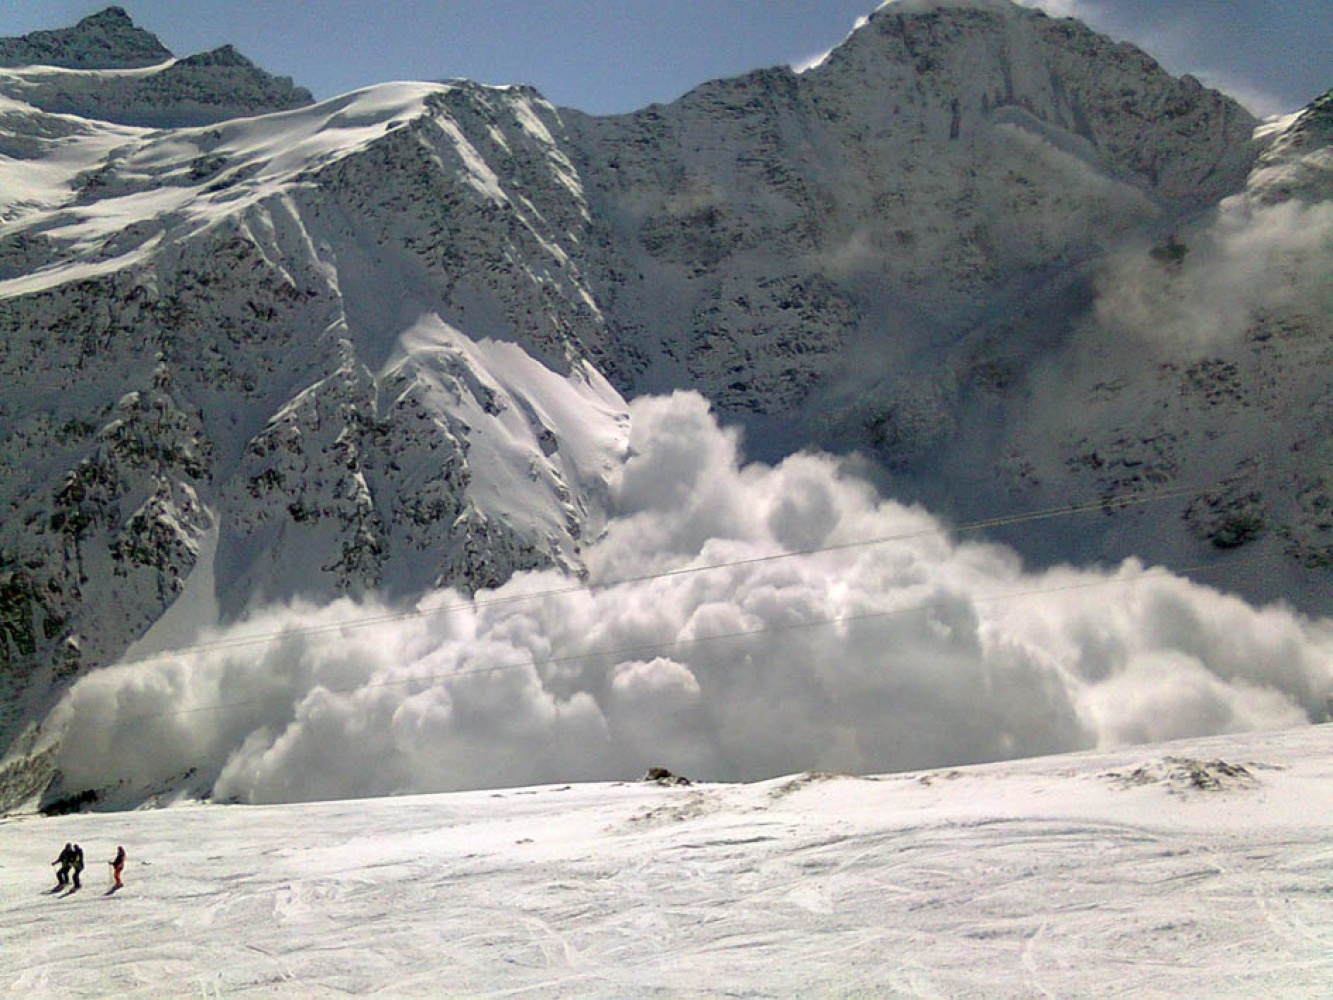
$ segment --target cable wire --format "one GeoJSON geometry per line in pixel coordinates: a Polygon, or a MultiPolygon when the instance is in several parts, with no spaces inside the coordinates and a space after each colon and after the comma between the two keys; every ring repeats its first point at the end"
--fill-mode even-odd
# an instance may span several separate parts
{"type": "MultiPolygon", "coordinates": [[[[603,659],[622,661],[628,658],[667,652],[725,641],[823,627],[865,622],[927,612],[947,606],[940,599],[916,604],[826,618],[815,618],[783,624],[765,624],[752,628],[676,640],[578,652],[560,656],[544,657],[527,656],[521,659],[435,674],[377,680],[340,687],[316,685],[310,689],[334,695],[391,687],[418,687],[423,691],[440,684],[459,679],[524,669],[538,669],[603,659]]],[[[1178,576],[1201,573],[1217,568],[1216,564],[1200,564],[1175,571],[1159,566],[1147,567],[1131,575],[1119,575],[989,595],[971,597],[973,604],[994,603],[1129,583],[1153,576],[1178,576]]],[[[208,713],[271,702],[271,697],[239,699],[200,706],[126,715],[121,721],[145,722],[165,718],[208,713]]]]}
{"type": "MultiPolygon", "coordinates": [[[[567,586],[509,595],[475,598],[469,601],[354,618],[340,622],[289,628],[268,632],[201,641],[118,662],[125,666],[142,664],[186,655],[266,644],[279,639],[311,636],[410,620],[437,615],[445,615],[521,602],[542,600],[587,591],[607,591],[624,586],[776,561],[906,541],[942,534],[962,534],[1090,512],[1114,510],[1164,501],[1199,492],[1197,487],[1176,487],[1145,495],[1120,495],[1086,503],[1066,505],[1029,512],[979,519],[951,526],[942,523],[929,527],[871,538],[779,552],[708,564],[683,567],[601,581],[571,583],[567,586]]],[[[1182,573],[1197,572],[1196,568],[1178,571],[1182,573]]]]}

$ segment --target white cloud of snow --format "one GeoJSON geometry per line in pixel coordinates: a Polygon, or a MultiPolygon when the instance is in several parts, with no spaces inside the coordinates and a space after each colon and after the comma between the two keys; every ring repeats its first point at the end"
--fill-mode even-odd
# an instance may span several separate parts
{"type": "Polygon", "coordinates": [[[1107,328],[1132,333],[1150,343],[1187,352],[1212,349],[1237,343],[1262,315],[1287,311],[1315,317],[1325,317],[1333,300],[1333,202],[1308,203],[1295,199],[1273,204],[1258,203],[1246,195],[1225,200],[1215,220],[1162,242],[1154,251],[1138,247],[1113,256],[1099,283],[1098,321],[1107,328]]]}
{"type": "Polygon", "coordinates": [[[811,769],[875,772],[1008,758],[1138,741],[1295,725],[1323,715],[1329,688],[1333,627],[1278,608],[1256,609],[1230,596],[1130,561],[1107,572],[1066,568],[1027,573],[1009,549],[954,538],[927,512],[883,499],[829,457],[800,453],[773,467],[742,463],[737,435],[719,428],[700,396],[680,394],[633,404],[632,456],[614,486],[618,515],[587,555],[592,578],[585,588],[553,573],[527,573],[471,602],[451,593],[434,594],[410,612],[351,602],[272,608],[194,650],[106,669],[79,682],[49,721],[65,735],[58,762],[69,789],[125,782],[138,787],[179,783],[188,768],[221,799],[263,802],[635,777],[654,764],[700,779],[747,780],[811,769]]]}

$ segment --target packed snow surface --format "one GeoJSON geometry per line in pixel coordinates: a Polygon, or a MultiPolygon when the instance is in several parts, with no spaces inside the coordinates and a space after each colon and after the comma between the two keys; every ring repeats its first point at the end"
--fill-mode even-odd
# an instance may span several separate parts
{"type": "Polygon", "coordinates": [[[631,781],[268,807],[193,806],[113,814],[10,818],[0,823],[0,990],[10,996],[530,996],[1311,997],[1333,991],[1333,841],[1333,726],[877,777],[807,774],[745,785],[668,785],[631,781]],[[50,862],[66,841],[81,842],[91,862],[81,892],[53,895],[50,862]],[[119,844],[130,854],[123,890],[108,896],[108,862],[119,844]]]}

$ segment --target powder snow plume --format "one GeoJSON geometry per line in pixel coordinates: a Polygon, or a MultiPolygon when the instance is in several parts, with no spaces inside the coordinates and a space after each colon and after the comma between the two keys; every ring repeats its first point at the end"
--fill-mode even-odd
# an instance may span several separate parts
{"type": "Polygon", "coordinates": [[[105,669],[80,681],[48,720],[47,731],[62,734],[58,760],[66,788],[168,788],[186,781],[224,801],[273,802],[636,777],[653,764],[706,780],[751,780],[809,769],[870,773],[993,760],[1172,738],[1292,726],[1324,719],[1333,663],[1333,624],[1276,607],[1262,608],[1131,560],[1107,570],[1060,568],[1031,573],[1004,547],[961,539],[925,511],[884,499],[830,456],[800,453],[773,467],[743,463],[737,434],[720,428],[702,397],[683,393],[634,402],[631,456],[614,485],[617,517],[586,555],[591,574],[585,585],[553,572],[527,573],[472,599],[438,592],[408,610],[342,600],[331,605],[270,607],[184,651],[105,669]]]}
{"type": "Polygon", "coordinates": [[[1167,348],[1185,356],[1202,356],[1239,343],[1260,316],[1286,311],[1318,317],[1327,315],[1333,296],[1333,275],[1328,268],[1333,247],[1333,202],[1308,203],[1295,199],[1267,205],[1248,195],[1226,199],[1209,223],[1157,247],[1155,254],[1133,249],[1112,256],[1099,282],[1098,318],[1105,329],[1134,336],[1136,342],[1167,348]],[[1163,267],[1163,251],[1177,259],[1163,267]]]}

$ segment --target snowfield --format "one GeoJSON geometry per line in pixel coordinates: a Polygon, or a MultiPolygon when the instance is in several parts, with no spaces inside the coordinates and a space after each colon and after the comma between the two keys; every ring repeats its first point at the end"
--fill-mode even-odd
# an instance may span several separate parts
{"type": "Polygon", "coordinates": [[[1325,726],[879,777],[808,774],[752,784],[670,786],[634,781],[264,807],[183,806],[126,813],[12,817],[0,822],[0,991],[7,996],[509,996],[1314,997],[1333,992],[1333,727],[1325,726]],[[49,863],[68,839],[82,844],[90,860],[82,892],[52,896],[49,863]],[[106,862],[120,843],[130,853],[123,891],[108,897],[106,862]]]}

